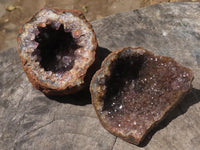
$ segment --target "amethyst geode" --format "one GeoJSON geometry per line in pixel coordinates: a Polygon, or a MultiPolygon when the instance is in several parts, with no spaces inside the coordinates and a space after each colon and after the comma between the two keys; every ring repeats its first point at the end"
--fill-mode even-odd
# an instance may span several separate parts
{"type": "Polygon", "coordinates": [[[101,69],[96,72],[91,82],[90,87],[92,102],[98,117],[105,129],[106,129],[113,134],[127,141],[137,145],[141,142],[150,129],[163,119],[167,112],[172,109],[189,90],[192,86],[193,74],[191,70],[180,65],[171,58],[162,56],[156,56],[150,52],[141,48],[125,48],[112,53],[106,58],[102,64],[101,69]]]}
{"type": "Polygon", "coordinates": [[[91,25],[85,18],[82,13],[76,10],[52,9],[43,9],[37,13],[26,23],[22,27],[19,34],[18,39],[18,51],[25,71],[30,81],[36,89],[40,90],[44,93],[48,95],[55,95],[68,94],[73,93],[79,90],[84,86],[88,85],[86,77],[88,77],[88,69],[91,67],[95,60],[95,56],[97,47],[97,41],[93,30],[91,25]]]}

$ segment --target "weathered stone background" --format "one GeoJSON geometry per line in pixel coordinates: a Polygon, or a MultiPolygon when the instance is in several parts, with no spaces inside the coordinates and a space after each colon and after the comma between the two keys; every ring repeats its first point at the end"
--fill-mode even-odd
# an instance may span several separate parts
{"type": "Polygon", "coordinates": [[[134,47],[141,46],[160,55],[170,56],[183,65],[189,67],[193,70],[195,78],[193,84],[194,88],[165,120],[161,123],[146,137],[144,141],[139,147],[128,143],[110,134],[102,127],[97,118],[92,106],[88,90],[83,91],[73,96],[69,96],[51,99],[48,98],[38,91],[33,88],[22,69],[16,48],[9,49],[0,53],[0,149],[5,150],[24,150],[28,149],[35,150],[114,150],[120,150],[124,149],[129,150],[161,150],[200,150],[200,14],[200,3],[167,3],[165,4],[159,4],[133,11],[118,14],[111,16],[92,22],[95,31],[102,51],[105,52],[107,48],[113,51],[125,47],[130,46],[134,47]]]}

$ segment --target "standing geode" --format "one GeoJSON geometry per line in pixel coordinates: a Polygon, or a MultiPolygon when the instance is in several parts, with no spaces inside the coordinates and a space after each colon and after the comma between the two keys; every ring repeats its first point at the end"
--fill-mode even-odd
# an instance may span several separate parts
{"type": "Polygon", "coordinates": [[[102,64],[101,69],[96,72],[92,79],[90,86],[91,98],[92,96],[92,102],[98,117],[104,128],[113,134],[131,143],[138,145],[149,131],[153,127],[164,118],[169,111],[179,102],[192,86],[193,74],[191,70],[180,65],[171,58],[162,56],[156,56],[150,52],[141,48],[132,48],[128,47],[112,53],[108,56],[106,58],[102,64]]]}
{"type": "Polygon", "coordinates": [[[88,69],[91,67],[95,60],[95,56],[97,47],[97,40],[91,25],[85,18],[81,12],[76,10],[52,9],[43,9],[37,13],[26,23],[22,27],[18,36],[18,50],[23,66],[23,68],[26,73],[28,78],[35,88],[40,90],[44,93],[48,95],[55,95],[68,94],[73,93],[81,89],[90,83],[86,83],[88,75],[88,69]]]}

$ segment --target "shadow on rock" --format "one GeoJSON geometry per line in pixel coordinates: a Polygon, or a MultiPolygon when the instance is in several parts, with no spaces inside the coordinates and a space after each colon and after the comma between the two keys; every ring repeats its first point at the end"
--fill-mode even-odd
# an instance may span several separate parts
{"type": "Polygon", "coordinates": [[[168,113],[165,119],[160,122],[157,126],[150,131],[142,142],[139,146],[140,147],[144,147],[148,144],[155,133],[160,130],[164,128],[173,120],[179,116],[187,112],[188,108],[193,105],[199,102],[200,102],[200,90],[192,88],[192,89],[181,101],[172,111],[168,113]]]}
{"type": "Polygon", "coordinates": [[[87,71],[84,81],[89,85],[93,76],[98,69],[100,69],[102,61],[107,57],[107,55],[111,53],[111,51],[107,49],[102,47],[98,47],[97,50],[94,63],[91,66],[87,71]]]}
{"type": "Polygon", "coordinates": [[[46,96],[50,99],[58,102],[61,103],[68,104],[66,103],[70,104],[82,106],[89,104],[91,104],[91,99],[89,89],[87,89],[89,88],[85,89],[77,93],[68,95],[56,96],[46,96]]]}
{"type": "Polygon", "coordinates": [[[102,47],[98,47],[97,55],[99,59],[100,63],[101,64],[104,59],[111,53],[111,51],[107,49],[102,47]]]}

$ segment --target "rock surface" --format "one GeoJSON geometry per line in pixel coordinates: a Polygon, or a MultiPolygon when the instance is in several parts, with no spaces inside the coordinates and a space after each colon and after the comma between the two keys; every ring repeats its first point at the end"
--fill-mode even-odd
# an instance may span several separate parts
{"type": "Polygon", "coordinates": [[[29,149],[48,150],[52,149],[83,150],[119,150],[124,149],[128,150],[151,149],[165,149],[181,149],[188,150],[192,149],[196,150],[200,149],[200,132],[199,128],[200,120],[200,60],[200,18],[199,14],[200,10],[200,3],[166,3],[164,4],[154,5],[143,9],[122,13],[107,17],[103,19],[92,22],[101,50],[109,49],[113,51],[128,46],[134,47],[141,46],[152,51],[157,54],[173,57],[176,61],[185,66],[190,68],[194,73],[193,89],[167,118],[153,131],[149,134],[145,140],[139,147],[125,142],[120,139],[113,136],[102,127],[97,118],[90,101],[90,95],[87,90],[81,92],[73,96],[48,98],[38,91],[33,88],[22,69],[18,55],[15,48],[1,52],[0,55],[0,139],[0,146],[2,150],[13,149],[18,150],[29,149]]]}

